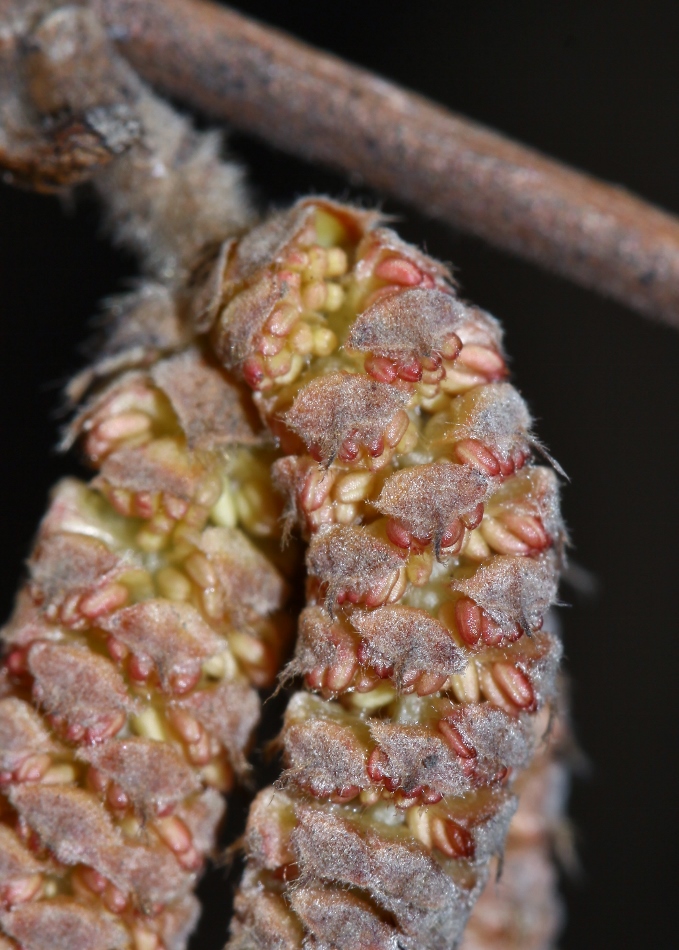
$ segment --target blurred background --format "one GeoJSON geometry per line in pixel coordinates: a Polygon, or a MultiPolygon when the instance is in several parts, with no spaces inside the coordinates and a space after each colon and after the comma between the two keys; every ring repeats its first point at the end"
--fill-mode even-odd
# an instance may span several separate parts
{"type": "MultiPolygon", "coordinates": [[[[235,133],[229,147],[248,167],[257,200],[263,208],[311,191],[376,202],[400,219],[400,233],[455,266],[464,295],[503,319],[514,378],[537,416],[539,435],[572,478],[564,491],[564,506],[573,541],[572,558],[596,579],[597,594],[585,596],[565,587],[563,597],[571,606],[562,612],[576,734],[590,769],[574,781],[571,808],[581,866],[579,878],[565,881],[569,917],[561,943],[563,950],[604,945],[623,950],[651,945],[657,950],[676,946],[673,860],[677,850],[677,796],[671,775],[671,750],[677,748],[675,679],[679,670],[675,536],[679,526],[679,334],[457,234],[351,182],[286,157],[235,133]]],[[[379,73],[520,140],[679,213],[677,97],[679,92],[679,4],[668,2],[481,0],[396,5],[382,0],[283,3],[248,0],[234,6],[379,73]]],[[[50,485],[62,474],[78,471],[77,459],[55,455],[62,384],[83,363],[79,349],[101,297],[121,289],[135,272],[134,260],[109,245],[95,206],[85,194],[68,203],[0,187],[0,457],[2,545],[0,620],[8,613],[50,485]]],[[[201,887],[211,904],[192,947],[213,950],[223,947],[228,912],[226,870],[216,870],[201,887]]],[[[231,837],[243,826],[237,804],[232,809],[231,837]]],[[[268,732],[276,732],[276,707],[271,707],[268,732]]]]}

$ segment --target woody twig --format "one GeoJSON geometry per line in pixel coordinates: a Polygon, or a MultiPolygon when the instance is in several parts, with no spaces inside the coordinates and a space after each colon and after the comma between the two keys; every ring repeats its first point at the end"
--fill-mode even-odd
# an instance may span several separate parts
{"type": "Polygon", "coordinates": [[[679,328],[679,220],[629,193],[574,170],[376,76],[223,7],[200,0],[97,0],[97,5],[119,47],[143,77],[163,91],[294,154],[339,170],[402,200],[439,219],[668,324],[679,328]]]}

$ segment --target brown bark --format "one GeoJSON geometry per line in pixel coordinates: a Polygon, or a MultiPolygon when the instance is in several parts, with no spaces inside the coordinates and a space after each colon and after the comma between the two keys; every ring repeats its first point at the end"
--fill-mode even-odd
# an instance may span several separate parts
{"type": "Polygon", "coordinates": [[[433,216],[669,324],[679,326],[679,220],[626,192],[569,168],[375,76],[222,7],[195,0],[95,0],[123,52],[143,76],[163,90],[285,150],[328,165],[414,205],[433,216]]]}

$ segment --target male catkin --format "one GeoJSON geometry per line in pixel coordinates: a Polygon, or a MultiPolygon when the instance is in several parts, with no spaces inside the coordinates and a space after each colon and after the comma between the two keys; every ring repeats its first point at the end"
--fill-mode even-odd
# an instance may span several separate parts
{"type": "Polygon", "coordinates": [[[281,738],[286,768],[275,788],[261,791],[251,810],[246,839],[248,860],[232,932],[231,950],[410,948],[448,950],[461,936],[467,917],[486,881],[490,858],[501,850],[516,801],[513,790],[515,775],[527,767],[548,726],[561,647],[557,636],[541,626],[555,595],[564,539],[553,470],[532,463],[533,434],[528,409],[507,378],[499,325],[492,317],[458,299],[448,269],[400,240],[372,214],[323,200],[305,200],[256,229],[221,256],[207,325],[217,358],[251,385],[262,419],[276,436],[285,457],[274,464],[274,479],[287,500],[287,518],[307,539],[308,594],[289,675],[303,675],[308,690],[291,698],[281,738]]]}

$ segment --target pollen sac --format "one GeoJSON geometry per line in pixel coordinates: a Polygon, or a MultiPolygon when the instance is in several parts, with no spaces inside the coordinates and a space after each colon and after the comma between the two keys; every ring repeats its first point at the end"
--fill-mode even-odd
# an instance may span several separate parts
{"type": "Polygon", "coordinates": [[[95,767],[99,773],[117,784],[124,792],[138,812],[146,817],[158,812],[164,812],[200,788],[197,777],[182,755],[169,745],[142,738],[111,739],[101,744],[80,749],[77,756],[95,767]]]}
{"type": "Polygon", "coordinates": [[[154,663],[163,691],[183,693],[197,682],[203,661],[224,650],[224,641],[217,636],[195,608],[185,603],[171,603],[163,599],[152,599],[126,608],[105,619],[101,624],[102,628],[140,657],[148,657],[154,663]]]}
{"type": "Polygon", "coordinates": [[[311,543],[307,556],[307,566],[310,574],[327,586],[327,600],[329,608],[346,601],[353,603],[365,602],[368,606],[379,606],[399,596],[404,579],[403,561],[397,549],[388,543],[370,534],[366,529],[349,527],[334,526],[318,534],[311,543]]]}
{"type": "Polygon", "coordinates": [[[555,602],[558,578],[554,555],[549,552],[536,558],[499,555],[487,562],[480,565],[472,577],[465,579],[454,579],[451,584],[452,589],[461,593],[475,602],[505,633],[510,632],[518,625],[524,632],[529,633],[540,628],[546,611],[555,602]]]}
{"type": "Polygon", "coordinates": [[[375,505],[380,512],[391,519],[387,529],[390,539],[400,546],[425,545],[433,540],[436,554],[462,541],[465,527],[473,527],[482,519],[483,503],[489,492],[490,481],[484,473],[466,466],[442,461],[399,471],[388,478],[375,505]]]}
{"type": "Polygon", "coordinates": [[[245,771],[245,753],[249,746],[252,733],[259,720],[260,708],[256,694],[244,684],[226,680],[210,688],[193,692],[185,698],[175,702],[173,707],[190,713],[227,751],[238,771],[245,771]]]}
{"type": "Polygon", "coordinates": [[[424,610],[398,605],[389,605],[370,612],[353,612],[351,622],[359,632],[361,639],[358,654],[361,663],[392,679],[400,691],[411,691],[416,688],[424,673],[439,679],[438,689],[449,676],[463,672],[467,662],[463,653],[456,645],[445,627],[424,610]]]}
{"type": "Polygon", "coordinates": [[[303,439],[313,457],[320,461],[328,462],[338,456],[352,462],[363,449],[371,456],[381,456],[385,448],[385,431],[396,415],[408,402],[408,394],[387,385],[379,383],[363,375],[344,373],[332,373],[312,381],[298,396],[285,417],[286,424],[303,439]]]}
{"type": "Polygon", "coordinates": [[[72,740],[87,736],[90,741],[100,741],[117,733],[124,725],[128,714],[136,708],[136,703],[129,694],[124,681],[111,662],[79,645],[54,644],[37,642],[31,647],[28,656],[28,668],[34,679],[34,694],[45,711],[65,723],[65,735],[72,740]]]}

